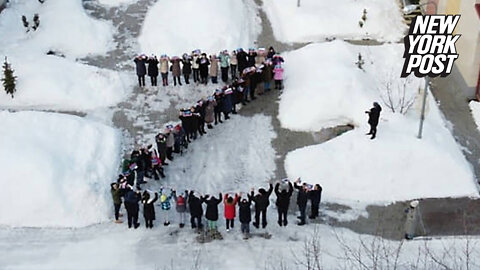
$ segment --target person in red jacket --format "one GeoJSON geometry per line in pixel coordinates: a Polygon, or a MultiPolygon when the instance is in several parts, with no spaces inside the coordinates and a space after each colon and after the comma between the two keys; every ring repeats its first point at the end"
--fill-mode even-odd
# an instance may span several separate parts
{"type": "Polygon", "coordinates": [[[227,192],[224,197],[224,214],[226,221],[226,230],[229,231],[231,226],[232,229],[234,226],[234,219],[236,215],[236,205],[238,201],[238,193],[237,195],[236,193],[234,198],[230,195],[227,192]]]}

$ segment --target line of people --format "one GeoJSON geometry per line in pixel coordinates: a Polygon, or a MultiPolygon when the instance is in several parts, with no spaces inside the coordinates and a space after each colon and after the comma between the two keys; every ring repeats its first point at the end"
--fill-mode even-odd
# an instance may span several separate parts
{"type": "Polygon", "coordinates": [[[275,79],[275,89],[282,89],[283,71],[282,64],[284,60],[280,55],[276,53],[273,47],[269,47],[268,51],[263,48],[256,49],[251,47],[247,52],[240,48],[234,50],[230,53],[226,50],[207,56],[207,54],[198,49],[192,51],[191,54],[184,53],[181,57],[177,56],[168,57],[165,53],[158,58],[155,54],[149,57],[145,54],[138,55],[134,59],[138,81],[140,87],[145,86],[145,76],[149,75],[152,86],[157,86],[157,79],[160,73],[163,86],[169,86],[169,71],[172,74],[174,86],[178,85],[182,86],[181,75],[186,84],[190,84],[190,76],[193,75],[193,82],[199,84],[207,84],[209,77],[213,84],[218,84],[219,67],[221,79],[224,83],[245,77],[244,70],[250,68],[247,73],[254,71],[258,74],[252,80],[264,82],[264,89],[269,91],[271,79],[275,79]]]}
{"type": "Polygon", "coordinates": [[[206,204],[205,215],[208,232],[213,234],[218,231],[217,222],[219,218],[219,205],[223,202],[224,217],[227,231],[234,228],[237,208],[241,225],[241,231],[246,239],[250,233],[250,223],[252,219],[252,202],[254,206],[254,228],[267,228],[267,210],[270,204],[270,195],[274,191],[276,195],[276,205],[278,213],[278,226],[288,226],[288,211],[290,202],[294,189],[298,190],[297,203],[300,213],[298,225],[306,225],[306,208],[309,200],[311,204],[311,212],[309,218],[313,219],[317,218],[321,197],[322,187],[317,184],[313,186],[306,183],[301,183],[299,178],[293,183],[285,179],[274,184],[269,184],[269,189],[259,188],[256,194],[253,187],[249,193],[219,193],[217,197],[209,194],[202,195],[193,190],[186,190],[180,193],[173,189],[168,190],[162,187],[158,192],[147,190],[143,191],[135,190],[133,186],[116,183],[112,183],[111,190],[115,207],[116,216],[121,205],[121,198],[124,197],[124,204],[127,212],[128,228],[139,228],[138,216],[140,208],[139,203],[143,204],[143,213],[146,228],[153,228],[153,222],[156,218],[155,209],[155,203],[160,198],[160,206],[165,226],[169,226],[171,222],[171,211],[173,202],[178,216],[179,227],[184,228],[186,221],[186,216],[189,212],[191,228],[201,232],[204,226],[202,220],[204,215],[203,204],[206,204]]]}

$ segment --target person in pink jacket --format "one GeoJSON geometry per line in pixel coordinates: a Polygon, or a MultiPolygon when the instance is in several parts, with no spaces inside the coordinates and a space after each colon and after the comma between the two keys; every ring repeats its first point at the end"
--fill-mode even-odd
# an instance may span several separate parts
{"type": "Polygon", "coordinates": [[[282,89],[283,75],[284,69],[280,66],[282,65],[276,65],[273,71],[274,73],[275,89],[281,90],[282,89]]]}
{"type": "Polygon", "coordinates": [[[226,230],[229,231],[231,226],[232,230],[234,226],[234,219],[236,215],[236,205],[239,199],[238,194],[235,194],[235,197],[233,197],[227,193],[224,197],[224,214],[226,221],[226,230]]]}

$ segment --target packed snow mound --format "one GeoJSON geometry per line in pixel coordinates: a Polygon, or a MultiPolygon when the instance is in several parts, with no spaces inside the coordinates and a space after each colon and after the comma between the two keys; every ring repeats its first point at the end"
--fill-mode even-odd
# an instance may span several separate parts
{"type": "Polygon", "coordinates": [[[285,88],[279,106],[279,118],[282,126],[293,130],[310,131],[317,131],[323,128],[347,124],[359,125],[365,122],[365,116],[363,112],[371,108],[373,100],[381,103],[382,97],[386,99],[385,84],[390,83],[396,90],[406,82],[408,91],[407,98],[415,96],[422,84],[422,80],[411,77],[407,79],[400,78],[403,61],[402,55],[404,48],[402,44],[389,44],[378,46],[362,46],[352,45],[342,41],[334,41],[325,43],[313,44],[285,54],[285,78],[284,82],[285,88]],[[360,52],[364,63],[361,70],[356,64],[360,52]]]}
{"type": "Polygon", "coordinates": [[[139,0],[98,0],[99,3],[108,7],[113,7],[117,6],[128,5],[136,2],[139,0]]]}
{"type": "Polygon", "coordinates": [[[120,135],[112,128],[74,116],[50,113],[32,112],[23,112],[11,113],[3,110],[0,114],[0,124],[2,128],[0,135],[0,166],[2,173],[0,181],[4,191],[5,203],[0,206],[0,225],[39,227],[51,226],[58,227],[80,227],[107,220],[111,209],[111,197],[109,193],[109,182],[114,178],[119,164],[120,146],[120,135]]]}
{"type": "Polygon", "coordinates": [[[478,129],[480,130],[480,102],[475,101],[471,101],[470,103],[469,101],[469,106],[473,117],[478,129]]]}
{"type": "Polygon", "coordinates": [[[297,7],[297,1],[287,0],[264,0],[263,8],[272,24],[273,31],[277,40],[284,42],[314,42],[323,41],[327,38],[353,39],[355,40],[369,38],[381,41],[389,41],[393,42],[398,41],[402,38],[407,28],[405,24],[397,1],[393,0],[341,0],[333,2],[329,1],[307,0],[301,0],[301,7],[297,7]],[[364,8],[367,11],[366,20],[361,28],[359,24],[362,19],[364,8]]]}
{"type": "Polygon", "coordinates": [[[246,48],[254,46],[254,42],[260,32],[260,20],[257,13],[255,3],[251,0],[166,0],[158,2],[149,9],[144,22],[139,40],[142,52],[148,54],[157,54],[180,55],[184,53],[188,53],[197,48],[207,53],[215,54],[224,49],[232,50],[241,47],[246,48]]]}

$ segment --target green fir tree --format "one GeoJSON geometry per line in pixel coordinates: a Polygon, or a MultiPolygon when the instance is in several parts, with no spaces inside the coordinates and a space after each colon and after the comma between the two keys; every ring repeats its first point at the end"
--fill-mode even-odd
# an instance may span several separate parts
{"type": "Polygon", "coordinates": [[[5,57],[5,60],[3,66],[3,77],[1,80],[5,90],[7,94],[10,94],[13,98],[16,91],[16,76],[14,76],[14,71],[11,67],[11,66],[7,61],[7,57],[5,57]]]}

